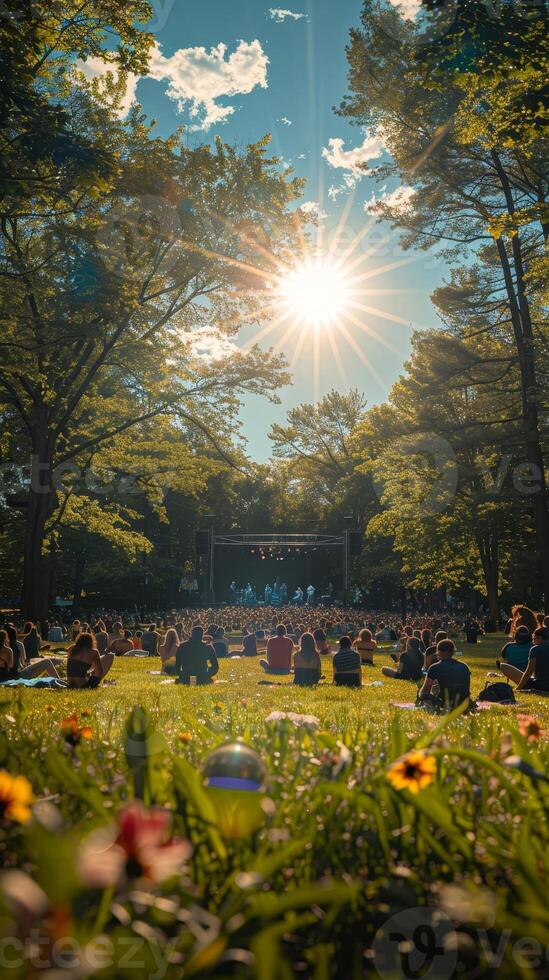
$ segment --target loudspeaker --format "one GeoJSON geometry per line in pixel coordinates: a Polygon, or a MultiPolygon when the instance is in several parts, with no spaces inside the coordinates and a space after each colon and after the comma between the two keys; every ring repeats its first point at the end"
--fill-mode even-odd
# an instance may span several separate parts
{"type": "Polygon", "coordinates": [[[198,557],[209,555],[210,541],[210,532],[206,530],[195,531],[195,552],[198,557]]]}
{"type": "Polygon", "coordinates": [[[361,532],[353,531],[349,533],[349,552],[351,556],[357,556],[361,554],[363,549],[363,536],[361,532]]]}

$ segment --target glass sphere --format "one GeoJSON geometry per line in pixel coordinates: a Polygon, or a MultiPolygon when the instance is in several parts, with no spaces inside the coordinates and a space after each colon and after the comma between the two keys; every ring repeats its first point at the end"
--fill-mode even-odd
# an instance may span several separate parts
{"type": "Polygon", "coordinates": [[[203,765],[203,773],[207,787],[232,790],[257,791],[263,787],[266,776],[266,768],[259,754],[252,748],[242,743],[234,742],[223,745],[216,749],[207,756],[203,765]]]}

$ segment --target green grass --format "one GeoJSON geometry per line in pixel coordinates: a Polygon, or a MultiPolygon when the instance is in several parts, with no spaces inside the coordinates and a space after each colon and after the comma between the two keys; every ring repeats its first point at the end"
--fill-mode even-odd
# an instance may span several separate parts
{"type": "MultiPolygon", "coordinates": [[[[534,773],[546,770],[549,753],[546,738],[530,743],[518,732],[517,717],[528,712],[549,730],[549,699],[521,693],[519,709],[501,707],[452,719],[396,709],[389,702],[414,700],[415,685],[383,678],[379,667],[389,661],[389,646],[376,655],[377,668],[363,670],[365,684],[381,679],[384,685],[353,690],[333,687],[330,658],[323,658],[327,680],[314,689],[295,688],[287,678],[269,687],[255,659],[222,660],[217,683],[205,689],[175,686],[147,672],[157,666],[155,659],[116,659],[110,676],[117,684],[94,691],[1,691],[0,767],[28,778],[40,802],[29,825],[0,823],[0,851],[5,865],[31,874],[49,900],[49,909],[38,912],[39,928],[47,932],[51,909],[64,909],[64,933],[85,948],[100,936],[111,944],[111,965],[90,973],[100,978],[150,976],[185,977],[258,977],[262,980],[290,980],[292,976],[353,978],[376,974],[393,917],[407,911],[404,932],[419,913],[422,928],[438,930],[441,919],[450,926],[455,954],[443,963],[441,977],[490,973],[489,955],[477,936],[482,928],[494,949],[505,936],[497,976],[530,978],[537,974],[514,947],[525,936],[545,945],[549,942],[547,839],[548,787],[534,773]],[[135,795],[172,811],[174,833],[191,841],[194,853],[183,876],[157,885],[141,881],[100,892],[87,886],[74,871],[83,843],[94,828],[110,825],[126,802],[135,795]],[[267,802],[258,817],[243,810],[242,799],[230,800],[232,825],[241,836],[227,837],[227,797],[207,795],[200,772],[205,757],[220,744],[238,738],[254,747],[267,765],[267,802]],[[393,762],[415,747],[436,761],[434,782],[416,795],[393,787],[386,775],[393,762]],[[59,723],[74,711],[93,736],[74,747],[67,743],[59,723]],[[320,722],[314,729],[265,721],[272,711],[315,715],[320,722]],[[144,965],[139,972],[124,964],[122,945],[137,941],[144,965]]],[[[489,636],[474,647],[459,644],[473,673],[473,695],[483,687],[505,637],[489,636]]],[[[0,935],[18,935],[20,911],[0,902],[0,935]]],[[[28,975],[23,962],[15,978],[28,975]]],[[[253,808],[254,793],[244,800],[253,808]]]]}

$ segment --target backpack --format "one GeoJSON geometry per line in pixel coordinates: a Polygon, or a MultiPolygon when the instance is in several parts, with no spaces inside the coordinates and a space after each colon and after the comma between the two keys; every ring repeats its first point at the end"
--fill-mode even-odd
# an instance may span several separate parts
{"type": "Polygon", "coordinates": [[[508,682],[494,682],[496,683],[487,684],[483,690],[478,694],[478,701],[484,701],[503,704],[512,704],[516,703],[514,692],[511,686],[508,682]]]}

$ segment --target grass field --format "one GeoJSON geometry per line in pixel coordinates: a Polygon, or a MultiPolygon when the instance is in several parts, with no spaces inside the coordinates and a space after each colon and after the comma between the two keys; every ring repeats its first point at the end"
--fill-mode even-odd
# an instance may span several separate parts
{"type": "MultiPolygon", "coordinates": [[[[24,933],[33,923],[54,969],[56,940],[71,940],[74,975],[105,977],[258,977],[262,980],[368,976],[537,976],[549,974],[547,891],[547,784],[541,777],[549,757],[546,735],[526,726],[522,715],[534,716],[542,729],[549,729],[549,699],[523,693],[517,708],[498,707],[453,719],[394,708],[389,702],[414,700],[415,685],[383,678],[379,666],[389,662],[389,647],[376,656],[378,667],[364,670],[364,686],[360,691],[333,688],[331,665],[326,657],[326,682],[306,691],[283,678],[271,687],[254,659],[222,660],[217,683],[208,688],[181,688],[148,673],[158,665],[151,659],[116,659],[110,677],[117,683],[94,691],[5,691],[1,693],[0,767],[29,779],[36,800],[31,820],[8,819],[5,805],[0,837],[5,866],[33,878],[38,887],[34,910],[22,912],[11,876],[4,880],[5,905],[0,911],[0,935],[20,937],[22,953],[13,956],[10,977],[28,976],[29,947],[24,933]],[[161,851],[149,864],[138,847],[125,847],[120,815],[133,797],[168,808],[175,836],[193,845],[183,865],[160,881],[161,851]],[[219,745],[239,738],[259,752],[267,770],[265,793],[205,789],[200,771],[205,758],[219,745]],[[78,871],[94,833],[104,827],[119,835],[118,851],[125,849],[125,873],[109,882],[78,871]],[[108,962],[88,962],[99,941],[106,943],[108,962]],[[425,777],[413,783],[409,759],[425,777]],[[134,961],[125,962],[123,951],[130,944],[134,961]],[[288,720],[273,712],[313,717],[288,720]]],[[[462,651],[473,672],[473,695],[483,687],[505,638],[493,635],[462,651]]],[[[109,848],[103,846],[96,859],[106,878],[109,848]]]]}

